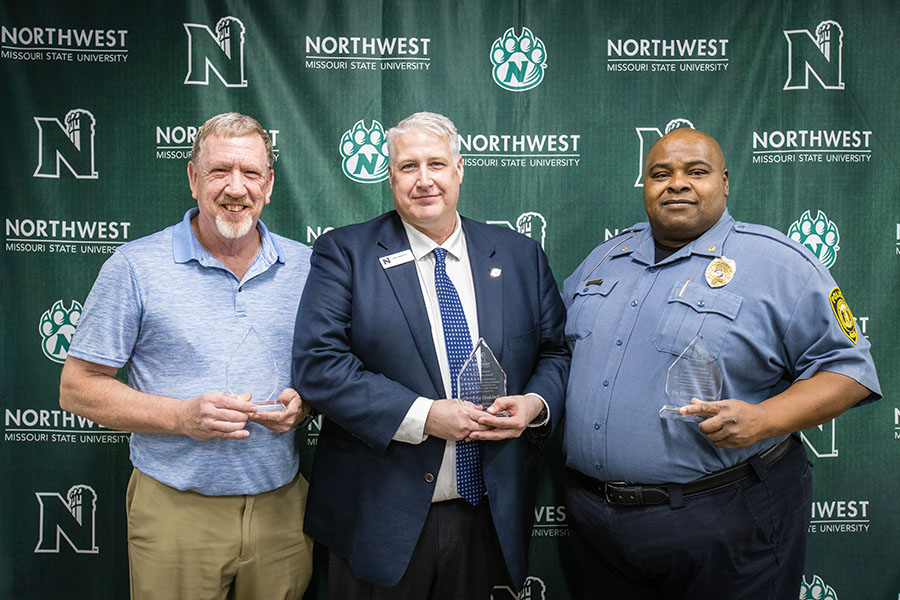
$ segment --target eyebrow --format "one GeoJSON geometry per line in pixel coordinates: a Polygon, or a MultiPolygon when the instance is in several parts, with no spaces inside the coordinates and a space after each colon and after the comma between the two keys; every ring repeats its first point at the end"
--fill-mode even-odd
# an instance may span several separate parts
{"type": "MultiPolygon", "coordinates": [[[[427,163],[437,161],[448,162],[452,162],[452,158],[450,158],[439,156],[434,156],[430,157],[427,157],[421,160],[427,163]]],[[[401,156],[397,160],[397,164],[404,164],[412,162],[418,163],[420,159],[412,157],[405,158],[401,156]]]]}
{"type": "MultiPolygon", "coordinates": [[[[700,165],[708,167],[710,170],[714,170],[714,167],[708,162],[704,160],[700,159],[689,161],[686,164],[687,168],[700,165]]],[[[646,167],[648,171],[658,168],[669,168],[673,163],[669,162],[660,161],[646,167]]]]}

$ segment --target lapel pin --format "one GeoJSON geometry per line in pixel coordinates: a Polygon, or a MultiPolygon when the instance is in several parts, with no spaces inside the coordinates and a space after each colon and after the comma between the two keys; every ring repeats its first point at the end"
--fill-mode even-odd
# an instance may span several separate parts
{"type": "Polygon", "coordinates": [[[501,276],[502,272],[503,271],[499,268],[492,268],[490,272],[490,277],[494,278],[498,278],[501,276]]]}

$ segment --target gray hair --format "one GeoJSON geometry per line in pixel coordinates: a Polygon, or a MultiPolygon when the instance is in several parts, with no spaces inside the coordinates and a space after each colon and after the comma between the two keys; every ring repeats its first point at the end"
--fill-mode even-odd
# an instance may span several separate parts
{"type": "Polygon", "coordinates": [[[271,171],[274,164],[274,153],[271,139],[266,131],[254,118],[234,112],[218,114],[207,120],[200,128],[196,134],[191,154],[191,161],[198,164],[203,152],[203,143],[209,136],[232,137],[242,137],[247,135],[258,134],[262,139],[265,146],[268,166],[271,171]]]}
{"type": "Polygon", "coordinates": [[[394,127],[387,131],[386,137],[389,159],[394,156],[394,144],[396,136],[405,133],[416,130],[425,130],[440,137],[448,139],[452,160],[457,161],[460,156],[460,139],[457,129],[451,120],[440,114],[428,112],[417,112],[402,120],[394,127]]]}

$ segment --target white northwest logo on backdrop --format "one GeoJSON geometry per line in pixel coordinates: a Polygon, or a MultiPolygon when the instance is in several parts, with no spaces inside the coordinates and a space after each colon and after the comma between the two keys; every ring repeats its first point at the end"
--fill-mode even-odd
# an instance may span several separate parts
{"type": "Polygon", "coordinates": [[[39,527],[38,540],[34,553],[59,553],[62,537],[77,554],[98,554],[99,550],[95,537],[95,516],[97,493],[89,486],[81,484],[70,487],[64,499],[58,492],[36,492],[39,508],[39,527]]]}
{"type": "Polygon", "coordinates": [[[688,120],[684,118],[677,118],[671,120],[666,126],[664,132],[657,127],[634,127],[640,142],[638,161],[638,169],[634,187],[643,187],[643,181],[644,159],[649,150],[663,135],[668,133],[677,128],[695,128],[693,124],[688,120]]]}
{"type": "Polygon", "coordinates": [[[98,173],[95,169],[94,154],[95,119],[91,112],[83,109],[72,109],[66,113],[63,122],[54,117],[33,117],[38,131],[38,163],[32,177],[60,178],[60,165],[63,164],[77,179],[98,179],[98,173]]]}
{"type": "Polygon", "coordinates": [[[836,421],[832,420],[823,424],[800,432],[801,439],[804,441],[817,458],[835,458],[839,456],[839,451],[836,444],[836,421]]]}
{"type": "Polygon", "coordinates": [[[539,242],[542,248],[544,248],[547,224],[545,219],[540,213],[534,212],[527,212],[520,215],[516,221],[515,228],[509,221],[493,220],[486,221],[487,224],[496,225],[504,225],[539,242]]]}
{"type": "Polygon", "coordinates": [[[55,362],[60,363],[65,362],[72,338],[82,313],[83,307],[78,301],[72,300],[68,309],[66,309],[61,299],[55,302],[51,308],[43,313],[40,320],[39,329],[42,339],[42,350],[46,357],[55,362]]]}
{"type": "Polygon", "coordinates": [[[823,211],[819,210],[815,219],[811,218],[811,214],[809,209],[802,214],[800,219],[791,224],[787,236],[806,247],[829,269],[834,265],[839,249],[840,235],[837,227],[827,216],[823,211]]]}
{"type": "Polygon", "coordinates": [[[799,600],[839,600],[836,591],[825,583],[819,575],[814,575],[812,582],[807,583],[804,574],[799,593],[799,600]]]}
{"type": "Polygon", "coordinates": [[[352,128],[344,133],[340,142],[340,152],[343,158],[342,167],[344,174],[351,180],[362,183],[374,183],[382,181],[387,178],[388,170],[388,155],[385,131],[383,127],[377,120],[373,120],[371,127],[366,128],[363,120],[358,120],[352,128]]]}
{"type": "Polygon", "coordinates": [[[783,32],[787,40],[788,48],[788,75],[783,90],[809,89],[809,75],[812,74],[824,89],[845,89],[842,74],[842,58],[843,32],[841,26],[835,21],[827,20],[822,22],[816,27],[815,36],[808,30],[787,30],[783,32]]]}
{"type": "Polygon", "coordinates": [[[247,81],[244,75],[244,49],[245,27],[238,18],[227,16],[220,19],[216,24],[214,33],[206,24],[183,23],[188,39],[188,68],[184,84],[209,85],[209,75],[211,70],[226,87],[247,87],[247,81]]]}
{"type": "Polygon", "coordinates": [[[493,588],[491,598],[493,600],[503,600],[507,599],[516,600],[546,600],[546,585],[539,577],[529,576],[524,582],[522,590],[517,595],[509,586],[497,586],[493,588]]]}
{"type": "Polygon", "coordinates": [[[546,65],[547,52],[543,41],[535,36],[528,27],[523,27],[521,35],[516,37],[514,28],[509,28],[502,37],[495,40],[492,46],[490,56],[493,66],[493,80],[503,89],[516,92],[529,90],[535,88],[542,82],[546,65]]]}

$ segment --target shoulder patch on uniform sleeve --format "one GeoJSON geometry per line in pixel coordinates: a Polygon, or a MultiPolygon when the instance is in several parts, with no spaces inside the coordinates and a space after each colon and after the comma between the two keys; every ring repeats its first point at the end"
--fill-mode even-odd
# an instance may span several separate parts
{"type": "Polygon", "coordinates": [[[857,343],[858,336],[854,318],[847,303],[838,287],[834,287],[829,294],[829,300],[837,321],[842,330],[853,343],[857,343]]]}

